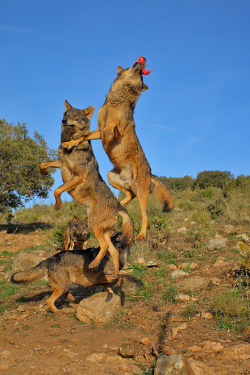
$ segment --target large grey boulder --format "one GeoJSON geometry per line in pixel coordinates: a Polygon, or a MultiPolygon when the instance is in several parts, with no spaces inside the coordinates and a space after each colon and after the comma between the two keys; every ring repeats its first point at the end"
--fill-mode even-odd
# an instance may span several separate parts
{"type": "Polygon", "coordinates": [[[77,310],[76,317],[81,321],[89,324],[93,322],[99,324],[99,323],[104,324],[109,322],[119,310],[121,307],[121,298],[117,295],[113,293],[105,292],[99,292],[90,297],[84,299],[78,304],[77,310]]]}

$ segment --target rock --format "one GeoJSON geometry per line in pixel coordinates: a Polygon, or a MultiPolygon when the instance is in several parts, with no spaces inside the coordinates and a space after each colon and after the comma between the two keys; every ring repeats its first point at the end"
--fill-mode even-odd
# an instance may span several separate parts
{"type": "Polygon", "coordinates": [[[169,270],[177,270],[177,266],[173,264],[170,264],[165,267],[169,270]]]}
{"type": "Polygon", "coordinates": [[[156,261],[151,260],[151,261],[148,262],[147,265],[148,268],[155,267],[159,267],[156,261]]]}
{"type": "Polygon", "coordinates": [[[144,345],[146,345],[151,344],[151,340],[149,338],[145,337],[143,338],[139,341],[139,342],[144,345]]]}
{"type": "Polygon", "coordinates": [[[213,351],[217,353],[221,351],[223,351],[224,348],[220,342],[212,342],[208,340],[203,343],[203,349],[207,351],[213,351]]]}
{"type": "Polygon", "coordinates": [[[175,349],[171,347],[166,345],[166,347],[165,345],[162,349],[162,353],[166,355],[170,355],[177,354],[176,350],[175,349]]]}
{"type": "Polygon", "coordinates": [[[224,261],[224,260],[220,258],[218,259],[217,259],[215,263],[212,265],[215,267],[219,267],[217,268],[222,267],[229,265],[229,263],[224,261]]]}
{"type": "Polygon", "coordinates": [[[242,234],[236,237],[242,238],[241,239],[242,241],[246,243],[249,243],[250,241],[249,237],[245,234],[242,234]]]}
{"type": "Polygon", "coordinates": [[[128,358],[137,356],[139,353],[139,344],[138,342],[135,342],[131,343],[127,343],[123,344],[120,346],[118,354],[122,357],[124,358],[128,358]]]}
{"type": "Polygon", "coordinates": [[[227,234],[232,234],[236,233],[235,227],[233,225],[229,224],[225,225],[224,224],[223,231],[227,234]]]}
{"type": "Polygon", "coordinates": [[[209,320],[213,319],[213,314],[208,312],[207,313],[203,312],[201,316],[205,319],[209,319],[209,320]]]}
{"type": "Polygon", "coordinates": [[[219,278],[215,277],[211,279],[212,284],[217,285],[218,285],[222,282],[221,281],[219,278]]]}
{"type": "Polygon", "coordinates": [[[145,263],[145,259],[143,257],[139,257],[137,260],[137,262],[141,264],[145,263]]]}
{"type": "Polygon", "coordinates": [[[190,264],[190,269],[193,270],[197,269],[198,265],[197,264],[193,262],[193,263],[190,264]]]}
{"type": "Polygon", "coordinates": [[[240,355],[245,354],[250,355],[250,344],[246,343],[247,344],[240,344],[235,347],[233,351],[235,353],[233,354],[240,355]]]}
{"type": "Polygon", "coordinates": [[[179,354],[175,354],[171,355],[164,355],[160,357],[157,361],[156,366],[154,371],[154,375],[189,375],[189,372],[186,365],[184,358],[179,354]]]}
{"type": "Polygon", "coordinates": [[[209,284],[209,280],[203,277],[198,276],[188,277],[187,279],[178,281],[177,284],[178,289],[179,289],[185,292],[189,292],[201,290],[207,288],[207,287],[209,284]]]}
{"type": "Polygon", "coordinates": [[[187,232],[187,228],[186,227],[182,227],[178,229],[177,232],[179,233],[186,234],[187,232]]]}
{"type": "Polygon", "coordinates": [[[191,358],[190,357],[187,361],[191,369],[190,374],[195,375],[211,375],[215,373],[209,369],[200,362],[198,362],[191,358]]]}
{"type": "Polygon", "coordinates": [[[172,333],[172,338],[176,338],[177,334],[180,330],[184,330],[187,329],[187,325],[188,324],[184,323],[179,326],[171,329],[172,333]]]}
{"type": "Polygon", "coordinates": [[[103,360],[105,356],[105,354],[103,353],[98,353],[100,354],[94,353],[91,354],[86,357],[86,361],[95,362],[93,363],[98,363],[102,361],[103,361],[103,360]]]}
{"type": "Polygon", "coordinates": [[[170,277],[173,279],[181,278],[184,277],[188,275],[189,274],[181,270],[178,269],[174,271],[170,274],[170,277]]]}
{"type": "Polygon", "coordinates": [[[208,241],[207,248],[209,250],[215,250],[221,248],[225,248],[227,245],[227,239],[225,238],[213,238],[215,239],[211,239],[208,241]]]}
{"type": "Polygon", "coordinates": [[[113,293],[103,292],[99,292],[90,297],[83,299],[79,304],[77,308],[76,317],[81,321],[89,324],[93,322],[97,323],[106,323],[110,321],[118,311],[121,307],[121,301],[120,297],[113,293]]]}
{"type": "Polygon", "coordinates": [[[38,256],[37,254],[27,253],[20,253],[14,258],[12,266],[12,270],[14,273],[17,272],[29,269],[35,266],[43,260],[42,257],[38,256]]]}
{"type": "Polygon", "coordinates": [[[178,293],[180,294],[177,294],[175,298],[177,299],[175,300],[180,300],[184,302],[196,301],[198,299],[188,296],[190,295],[184,294],[178,293]]]}

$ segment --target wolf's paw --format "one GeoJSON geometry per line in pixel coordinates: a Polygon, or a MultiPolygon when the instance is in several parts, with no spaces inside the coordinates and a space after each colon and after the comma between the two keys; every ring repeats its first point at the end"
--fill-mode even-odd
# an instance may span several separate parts
{"type": "Polygon", "coordinates": [[[136,239],[139,241],[141,241],[146,240],[146,235],[142,233],[140,233],[137,237],[136,239]]]}
{"type": "Polygon", "coordinates": [[[61,208],[62,204],[62,203],[61,199],[57,199],[56,203],[54,207],[55,210],[57,211],[61,208]]]}
{"type": "Polygon", "coordinates": [[[69,150],[74,146],[70,141],[69,142],[65,142],[61,143],[61,147],[65,148],[69,150]]]}
{"type": "Polygon", "coordinates": [[[89,268],[93,268],[97,267],[100,263],[101,262],[97,259],[95,259],[89,264],[89,268]]]}
{"type": "Polygon", "coordinates": [[[48,173],[44,165],[46,163],[41,163],[40,166],[40,172],[44,175],[48,175],[48,173]]]}

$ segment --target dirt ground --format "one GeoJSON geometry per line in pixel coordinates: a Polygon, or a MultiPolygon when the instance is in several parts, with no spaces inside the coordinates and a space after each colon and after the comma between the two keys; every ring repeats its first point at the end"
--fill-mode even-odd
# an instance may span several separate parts
{"type": "MultiPolygon", "coordinates": [[[[71,309],[67,310],[66,302],[62,301],[62,309],[65,313],[58,315],[49,312],[43,296],[48,295],[51,289],[47,284],[28,293],[26,303],[17,305],[16,309],[4,310],[0,317],[0,373],[5,374],[17,375],[44,374],[48,375],[71,374],[93,375],[112,374],[116,375],[149,374],[145,369],[150,367],[156,358],[151,354],[145,356],[148,346],[141,344],[139,354],[132,358],[123,358],[118,355],[118,350],[121,345],[128,342],[142,341],[147,338],[152,346],[161,354],[182,353],[186,359],[190,359],[199,370],[194,374],[245,375],[250,374],[249,347],[246,335],[214,328],[214,319],[199,315],[189,319],[179,314],[186,304],[162,303],[158,305],[153,304],[146,300],[137,302],[125,298],[121,313],[118,318],[104,326],[92,325],[88,326],[78,321],[71,309]],[[174,331],[177,326],[178,330],[174,331]]],[[[47,233],[40,231],[28,234],[8,234],[0,231],[0,251],[18,252],[30,246],[45,245],[43,255],[46,256],[47,233]]],[[[194,275],[215,276],[210,267],[195,270],[194,275]]],[[[123,283],[129,287],[130,282],[124,270],[123,277],[123,283]]],[[[7,278],[6,274],[1,271],[1,279],[7,278]]],[[[210,292],[205,290],[205,294],[210,292]]]]}

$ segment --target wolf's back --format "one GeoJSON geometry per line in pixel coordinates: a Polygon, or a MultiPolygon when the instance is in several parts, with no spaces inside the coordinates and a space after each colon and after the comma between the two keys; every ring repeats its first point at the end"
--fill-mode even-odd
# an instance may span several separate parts
{"type": "Polygon", "coordinates": [[[151,181],[154,187],[153,193],[160,201],[164,203],[163,211],[171,211],[174,207],[174,201],[171,192],[167,187],[157,176],[153,175],[151,175],[151,181]]]}
{"type": "Polygon", "coordinates": [[[32,268],[27,270],[14,273],[11,278],[11,282],[16,283],[28,283],[35,280],[40,279],[46,272],[48,268],[48,260],[47,260],[40,262],[38,265],[32,268]]]}

